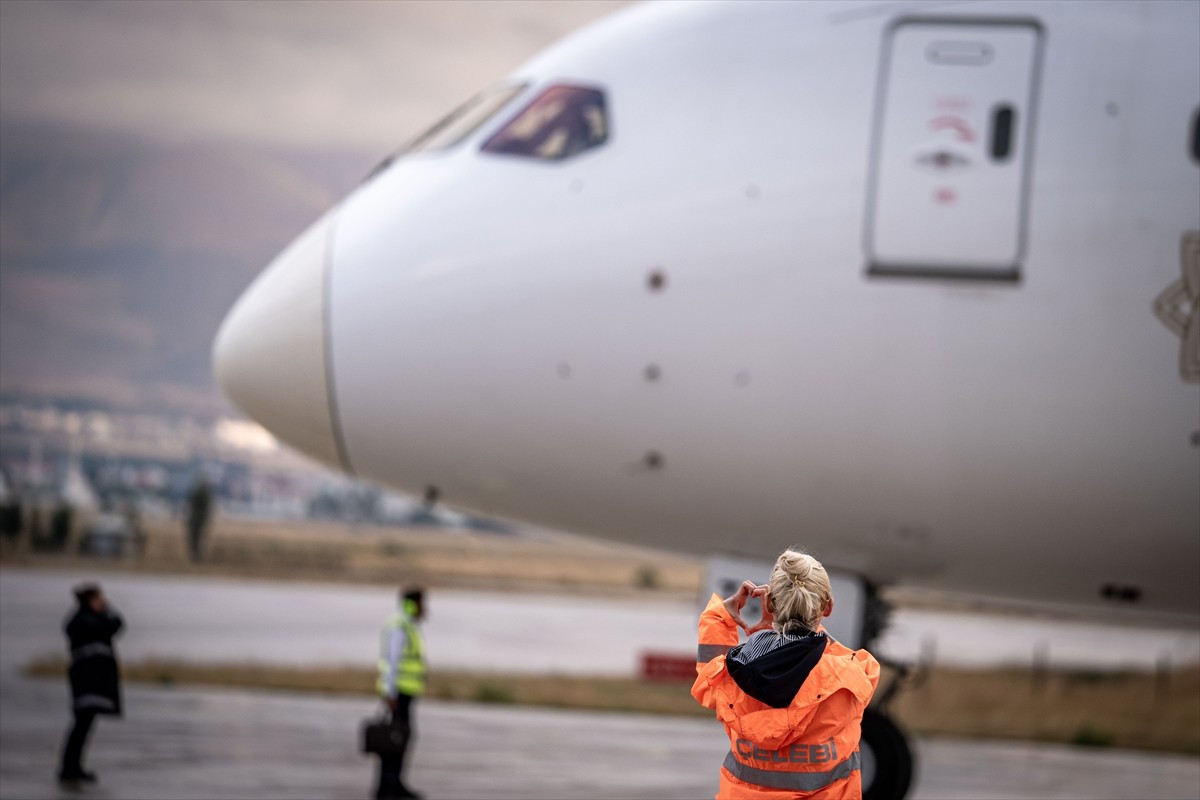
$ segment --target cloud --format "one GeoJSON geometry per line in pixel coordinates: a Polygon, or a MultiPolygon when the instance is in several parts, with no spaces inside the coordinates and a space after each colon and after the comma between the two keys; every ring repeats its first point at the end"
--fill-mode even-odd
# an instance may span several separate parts
{"type": "Polygon", "coordinates": [[[9,269],[0,274],[0,374],[26,382],[35,382],[72,377],[129,377],[144,369],[157,343],[154,326],[127,307],[119,281],[110,276],[63,276],[41,272],[9,269]]]}
{"type": "MultiPolygon", "coordinates": [[[[0,378],[9,389],[65,385],[67,376],[112,397],[114,382],[125,381],[132,387],[155,381],[216,393],[209,372],[209,348],[219,322],[240,292],[271,257],[366,172],[370,163],[360,156],[286,151],[264,147],[203,145],[155,146],[111,136],[104,140],[0,125],[4,143],[0,167],[0,378]]],[[[131,389],[114,393],[124,398],[139,394],[131,389]]]]}
{"type": "Polygon", "coordinates": [[[90,397],[121,406],[199,408],[224,406],[209,373],[209,347],[221,318],[254,275],[303,228],[356,184],[378,161],[474,92],[489,85],[549,43],[625,2],[343,2],[28,2],[0,0],[0,389],[90,397]]]}
{"type": "Polygon", "coordinates": [[[0,2],[0,107],[8,118],[137,133],[171,142],[235,141],[372,150],[381,155],[398,146],[475,92],[486,87],[561,35],[626,3],[613,0],[589,2],[272,2],[76,2],[28,3],[0,2]]]}
{"type": "Polygon", "coordinates": [[[265,260],[360,179],[374,163],[374,157],[362,153],[321,150],[298,151],[279,147],[232,144],[163,145],[144,141],[137,137],[15,125],[0,120],[0,200],[0,255],[7,261],[53,252],[139,247],[215,252],[256,253],[265,260]]]}

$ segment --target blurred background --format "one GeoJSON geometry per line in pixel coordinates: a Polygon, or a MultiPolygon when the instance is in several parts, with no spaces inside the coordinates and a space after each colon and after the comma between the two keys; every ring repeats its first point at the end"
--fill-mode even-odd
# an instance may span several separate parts
{"type": "MultiPolygon", "coordinates": [[[[403,582],[432,586],[428,635],[433,678],[413,780],[438,796],[685,797],[709,794],[728,741],[687,693],[704,565],[699,559],[466,516],[335,474],[286,449],[222,398],[210,374],[210,347],[222,317],[256,274],[302,230],[392,153],[454,107],[560,37],[626,4],[623,0],[529,0],[361,2],[3,2],[0,24],[0,797],[59,796],[51,777],[68,712],[61,624],[74,583],[99,578],[130,624],[120,647],[131,688],[124,727],[102,725],[91,747],[114,797],[364,797],[371,767],[355,752],[358,721],[371,713],[378,630],[403,582]],[[456,749],[487,734],[496,747],[486,768],[462,771],[456,749]],[[516,706],[656,712],[672,717],[557,716],[516,706]],[[574,757],[581,747],[594,756],[556,772],[545,764],[574,757]]],[[[1106,625],[992,616],[903,596],[880,653],[919,666],[921,679],[895,708],[898,718],[921,738],[920,797],[1194,796],[1200,785],[1200,634],[1194,631],[1122,629],[1119,649],[1106,625]],[[1153,749],[1149,763],[1099,750],[1042,757],[1038,744],[977,751],[961,742],[982,736],[1083,747],[1153,749]]]]}
{"type": "Polygon", "coordinates": [[[63,495],[75,507],[133,505],[147,518],[176,511],[197,479],[205,476],[224,512],[239,516],[300,518],[343,514],[370,519],[408,514],[403,503],[381,501],[374,489],[347,483],[280,448],[267,432],[240,416],[217,391],[208,363],[213,337],[223,316],[249,282],[303,228],[365,177],[376,164],[461,102],[564,34],[624,4],[610,0],[567,2],[23,2],[0,3],[0,463],[3,494],[34,493],[47,506],[63,495]]]}

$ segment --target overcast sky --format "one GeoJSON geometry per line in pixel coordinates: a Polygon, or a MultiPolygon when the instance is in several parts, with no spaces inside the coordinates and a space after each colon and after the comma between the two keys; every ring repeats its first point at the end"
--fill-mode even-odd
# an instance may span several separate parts
{"type": "Polygon", "coordinates": [[[0,0],[0,392],[83,397],[124,406],[213,412],[224,407],[209,374],[209,350],[217,325],[233,300],[275,253],[392,151],[466,99],[562,36],[628,3],[623,0],[554,0],[265,2],[176,1],[91,2],[0,0]]]}
{"type": "Polygon", "coordinates": [[[114,130],[173,142],[226,140],[386,151],[565,34],[625,4],[620,0],[491,0],[472,2],[415,0],[310,2],[178,1],[89,2],[4,0],[0,5],[0,100],[5,118],[114,130]]]}

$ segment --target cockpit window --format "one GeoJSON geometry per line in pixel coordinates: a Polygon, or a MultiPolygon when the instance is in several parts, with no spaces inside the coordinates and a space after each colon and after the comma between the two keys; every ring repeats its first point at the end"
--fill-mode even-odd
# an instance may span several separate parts
{"type": "Polygon", "coordinates": [[[469,135],[506,105],[511,100],[525,88],[525,84],[501,84],[484,91],[472,98],[418,137],[401,151],[405,153],[410,153],[443,149],[453,146],[469,135]]]}
{"type": "Polygon", "coordinates": [[[482,148],[483,152],[521,156],[545,160],[563,160],[606,143],[609,133],[609,126],[604,93],[596,89],[566,85],[554,85],[545,89],[513,119],[486,141],[482,148]]]}

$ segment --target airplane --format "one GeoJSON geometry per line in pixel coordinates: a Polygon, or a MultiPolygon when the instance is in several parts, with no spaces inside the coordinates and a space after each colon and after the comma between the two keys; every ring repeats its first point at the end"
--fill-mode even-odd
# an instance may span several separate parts
{"type": "MultiPolygon", "coordinates": [[[[277,256],[231,309],[214,342],[214,374],[229,399],[287,444],[344,472],[473,511],[662,548],[770,559],[796,541],[861,589],[854,607],[865,647],[878,632],[878,591],[895,586],[1051,608],[1197,623],[1200,602],[1200,2],[1077,2],[666,2],[628,7],[540,53],[391,158],[277,256]]],[[[867,797],[903,797],[913,776],[910,747],[885,712],[864,718],[864,784],[867,797]]]]}

